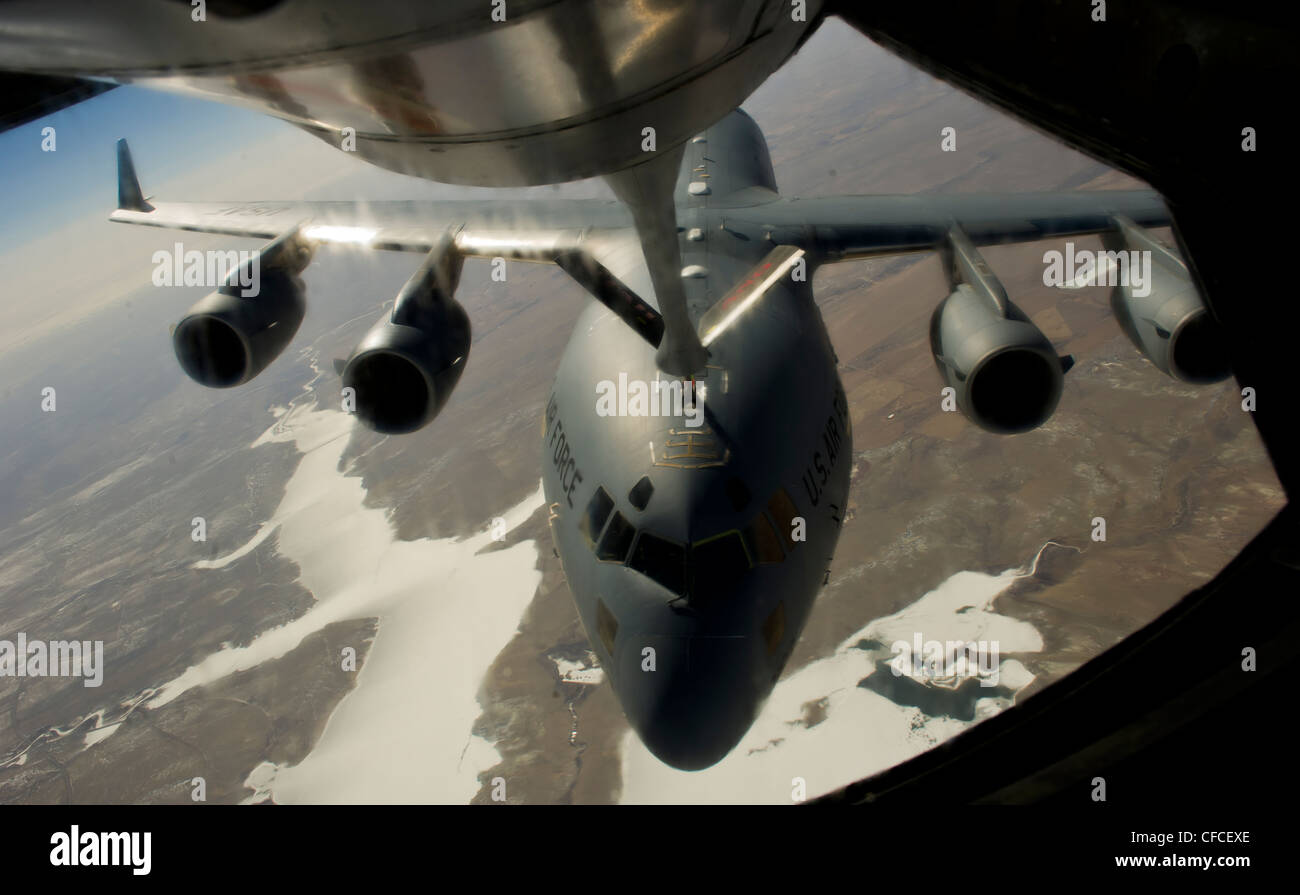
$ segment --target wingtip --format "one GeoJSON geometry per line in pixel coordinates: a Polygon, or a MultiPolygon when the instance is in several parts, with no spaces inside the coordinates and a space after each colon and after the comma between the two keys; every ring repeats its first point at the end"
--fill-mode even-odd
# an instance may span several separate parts
{"type": "Polygon", "coordinates": [[[119,138],[117,144],[118,209],[145,212],[153,211],[155,207],[146,201],[137,178],[129,147],[125,138],[119,138]]]}

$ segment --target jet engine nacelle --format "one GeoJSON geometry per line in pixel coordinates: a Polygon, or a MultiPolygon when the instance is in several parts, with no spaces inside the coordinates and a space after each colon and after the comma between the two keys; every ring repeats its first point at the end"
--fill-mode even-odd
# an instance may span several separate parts
{"type": "Polygon", "coordinates": [[[174,351],[183,370],[198,383],[212,388],[229,388],[252,380],[282,352],[296,333],[305,315],[305,289],[299,275],[312,258],[313,244],[293,230],[274,241],[228,276],[224,285],[195,304],[177,324],[172,333],[174,351]],[[256,295],[244,296],[242,283],[257,283],[256,295]],[[250,276],[249,265],[255,265],[256,276],[250,276]]]}
{"type": "Polygon", "coordinates": [[[1117,217],[1115,230],[1102,236],[1107,251],[1115,253],[1113,263],[1128,267],[1120,270],[1110,300],[1113,313],[1126,335],[1157,368],[1174,379],[1191,383],[1210,383],[1223,380],[1232,373],[1222,333],[1201,298],[1182,261],[1129,220],[1117,217]],[[1150,262],[1146,277],[1135,273],[1135,260],[1144,268],[1143,253],[1149,253],[1150,262]]]}
{"type": "Polygon", "coordinates": [[[1006,295],[1005,290],[963,232],[955,228],[950,232],[945,254],[954,291],[934,310],[930,330],[931,349],[942,377],[955,392],[957,407],[974,423],[988,431],[1000,434],[1020,433],[1038,427],[1053,414],[1063,391],[1063,375],[1073,362],[1070,357],[1059,358],[1047,338],[1006,295]]]}
{"type": "Polygon", "coordinates": [[[1005,315],[968,284],[960,284],[935,311],[931,323],[931,348],[944,381],[955,390],[957,407],[974,423],[988,431],[1004,435],[1028,431],[1042,425],[1053,414],[1063,391],[1063,374],[1071,361],[1059,358],[1044,334],[1013,303],[1006,302],[1005,315]]]}
{"type": "Polygon", "coordinates": [[[426,425],[437,416],[462,375],[470,347],[471,329],[467,312],[453,297],[464,262],[448,235],[433,248],[424,264],[403,287],[396,300],[391,315],[386,315],[368,332],[341,370],[344,389],[351,388],[355,413],[368,427],[386,434],[410,433],[426,425]]]}

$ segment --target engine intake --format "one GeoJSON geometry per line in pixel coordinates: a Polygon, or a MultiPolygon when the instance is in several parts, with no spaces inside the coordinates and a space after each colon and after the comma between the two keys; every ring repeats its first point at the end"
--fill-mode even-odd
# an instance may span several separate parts
{"type": "Polygon", "coordinates": [[[931,321],[931,347],[942,378],[955,390],[957,406],[971,421],[987,431],[1006,435],[1032,430],[1047,421],[1057,407],[1063,388],[1063,374],[1072,361],[1058,357],[1046,337],[1015,305],[1007,301],[1005,317],[967,284],[961,284],[936,310],[931,321]]]}
{"type": "Polygon", "coordinates": [[[1141,352],[1161,371],[1179,381],[1202,384],[1218,382],[1232,374],[1223,336],[1218,325],[1203,302],[1182,261],[1129,219],[1117,216],[1115,230],[1103,235],[1102,242],[1116,265],[1123,259],[1127,276],[1118,277],[1110,298],[1112,310],[1123,331],[1141,352]],[[1149,282],[1139,284],[1133,275],[1133,259],[1142,256],[1122,253],[1150,252],[1149,282]]]}
{"type": "Polygon", "coordinates": [[[448,235],[435,245],[424,264],[403,287],[394,304],[393,310],[370,330],[342,368],[343,386],[353,390],[354,410],[364,424],[383,434],[410,433],[428,424],[438,415],[461,377],[470,348],[471,330],[468,314],[454,298],[464,260],[448,235]]]}
{"type": "Polygon", "coordinates": [[[1007,296],[1004,289],[966,235],[955,227],[950,231],[945,256],[954,290],[935,310],[930,327],[931,349],[942,378],[954,389],[958,408],[975,424],[992,433],[1009,434],[1024,432],[1042,425],[1053,414],[1063,391],[1063,375],[1073,362],[1071,358],[1059,358],[1047,338],[1007,296]]]}
{"type": "Polygon", "coordinates": [[[299,275],[311,260],[314,245],[293,230],[272,242],[237,270],[231,272],[222,286],[195,304],[177,324],[172,333],[174,351],[182,369],[199,384],[214,388],[229,388],[248,382],[269,365],[293,339],[305,315],[305,288],[299,275]],[[241,281],[258,283],[257,295],[244,297],[241,281]],[[256,277],[249,277],[249,265],[256,265],[256,277]]]}

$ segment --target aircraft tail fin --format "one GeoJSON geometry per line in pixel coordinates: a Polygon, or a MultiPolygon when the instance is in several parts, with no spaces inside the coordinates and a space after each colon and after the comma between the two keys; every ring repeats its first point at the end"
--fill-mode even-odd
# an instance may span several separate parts
{"type": "Polygon", "coordinates": [[[154,211],[154,207],[146,201],[136,175],[133,162],[127,141],[123,138],[117,141],[118,209],[146,212],[154,211]]]}

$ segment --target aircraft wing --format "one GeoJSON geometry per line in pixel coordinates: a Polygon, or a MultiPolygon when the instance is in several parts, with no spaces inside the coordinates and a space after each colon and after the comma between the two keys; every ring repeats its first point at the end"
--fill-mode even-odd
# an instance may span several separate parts
{"type": "Polygon", "coordinates": [[[154,202],[142,192],[126,140],[118,140],[118,207],[110,216],[110,221],[159,228],[275,240],[293,231],[314,243],[349,245],[372,249],[427,253],[450,240],[459,255],[556,264],[651,344],[657,346],[664,332],[661,317],[640,295],[653,295],[640,244],[627,209],[615,200],[584,199],[409,201],[323,201],[180,203],[154,202]]]}
{"type": "Polygon", "coordinates": [[[817,263],[944,248],[953,229],[959,229],[975,246],[992,245],[1101,233],[1113,230],[1118,216],[1144,227],[1168,226],[1171,216],[1158,194],[1149,190],[1133,191],[1087,191],[934,196],[890,195],[789,199],[736,214],[736,219],[747,218],[770,235],[771,242],[802,247],[817,263]]]}
{"type": "Polygon", "coordinates": [[[191,203],[153,203],[143,195],[126,139],[117,142],[118,207],[110,216],[110,221],[169,229],[273,239],[297,228],[313,242],[357,245],[368,248],[401,251],[427,252],[449,231],[455,232],[457,249],[463,254],[551,262],[556,252],[585,242],[589,231],[630,228],[633,222],[623,206],[615,200],[581,199],[510,200],[322,201],[191,203]]]}
{"type": "Polygon", "coordinates": [[[467,200],[429,201],[331,201],[305,202],[152,203],[149,209],[118,208],[108,218],[115,222],[177,230],[271,239],[297,227],[315,243],[352,244],[366,248],[427,253],[445,231],[457,232],[456,246],[463,254],[549,262],[556,248],[570,247],[588,231],[631,226],[617,202],[600,200],[536,200],[524,202],[467,200]]]}

